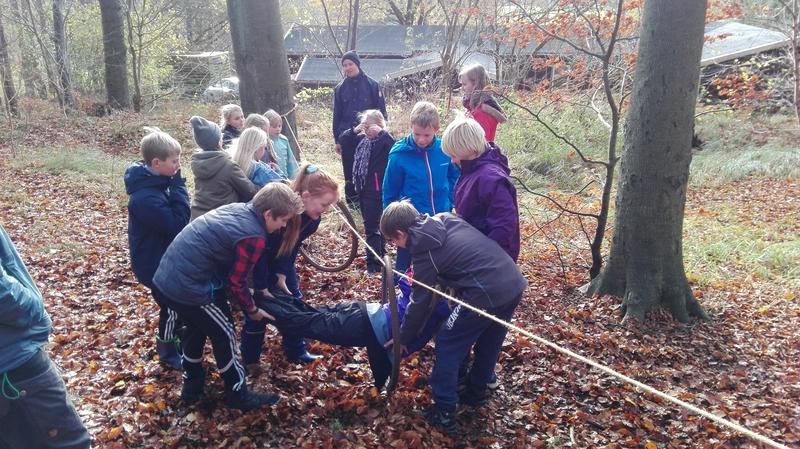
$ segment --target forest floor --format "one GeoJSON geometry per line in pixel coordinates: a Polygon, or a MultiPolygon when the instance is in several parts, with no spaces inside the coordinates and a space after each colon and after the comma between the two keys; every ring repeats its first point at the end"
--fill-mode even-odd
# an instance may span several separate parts
{"type": "MultiPolygon", "coordinates": [[[[579,362],[510,333],[497,366],[500,386],[484,409],[459,409],[460,436],[449,437],[428,426],[418,413],[430,403],[430,390],[425,381],[434,360],[431,346],[403,363],[399,388],[391,398],[373,389],[364,351],[311,343],[311,350],[325,357],[308,367],[286,362],[274,329],[268,333],[260,377],[250,380],[252,387],[279,392],[284,399],[275,407],[245,414],[223,408],[221,380],[215,372],[207,382],[207,399],[192,407],[179,402],[180,372],[163,368],[155,358],[153,339],[158,312],[146,289],[136,283],[128,263],[126,199],[120,173],[135,157],[144,119],[129,113],[105,118],[29,118],[0,143],[0,222],[11,236],[38,285],[54,323],[49,352],[60,368],[79,413],[94,438],[96,448],[465,448],[612,447],[685,448],[759,447],[753,440],[641,392],[579,362]]],[[[720,185],[691,186],[687,197],[685,247],[688,274],[694,291],[712,320],[680,324],[662,312],[653,312],[643,326],[620,325],[620,298],[584,298],[575,290],[588,280],[580,228],[567,219],[546,223],[528,211],[549,206],[523,193],[523,250],[519,262],[530,284],[514,320],[527,330],[788,446],[800,447],[800,179],[750,176],[720,185]]],[[[352,300],[379,301],[380,278],[364,276],[363,257],[349,270],[328,275],[301,264],[302,290],[313,305],[352,300]]],[[[187,121],[189,114],[215,115],[211,106],[172,110],[150,119],[189,143],[187,121]]],[[[335,167],[317,125],[314,117],[300,118],[307,157],[335,167]]]]}

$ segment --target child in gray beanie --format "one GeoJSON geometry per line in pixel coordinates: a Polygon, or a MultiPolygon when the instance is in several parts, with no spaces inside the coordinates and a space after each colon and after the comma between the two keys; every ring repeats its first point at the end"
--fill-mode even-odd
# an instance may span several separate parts
{"type": "Polygon", "coordinates": [[[224,205],[237,202],[247,202],[254,196],[258,189],[225,151],[221,151],[222,134],[217,124],[198,116],[192,116],[190,121],[195,142],[201,151],[196,151],[192,156],[190,165],[194,176],[195,184],[191,207],[191,221],[211,210],[224,205]]]}

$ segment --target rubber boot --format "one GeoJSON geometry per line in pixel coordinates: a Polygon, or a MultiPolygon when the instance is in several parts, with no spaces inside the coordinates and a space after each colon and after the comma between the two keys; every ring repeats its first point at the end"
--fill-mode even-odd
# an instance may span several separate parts
{"type": "Polygon", "coordinates": [[[156,345],[157,353],[161,362],[169,366],[180,370],[182,366],[182,353],[180,349],[180,342],[178,338],[175,338],[171,340],[163,340],[156,335],[156,345]]]}

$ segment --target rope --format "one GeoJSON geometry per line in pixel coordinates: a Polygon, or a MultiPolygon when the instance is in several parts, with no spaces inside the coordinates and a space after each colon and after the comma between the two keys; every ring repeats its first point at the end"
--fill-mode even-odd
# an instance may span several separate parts
{"type": "MultiPolygon", "coordinates": [[[[650,386],[618,372],[608,367],[549,341],[511,323],[506,322],[486,312],[417,280],[413,278],[413,282],[469,310],[504,326],[556,351],[578,360],[605,373],[631,384],[642,390],[693,412],[774,448],[785,449],[791,449],[784,445],[752,431],[740,425],[713,414],[691,404],[662,392],[650,386]]],[[[338,208],[334,208],[342,220],[373,255],[385,266],[382,259],[360,234],[347,220],[338,208]]],[[[412,281],[411,277],[392,269],[395,274],[412,281]]]]}

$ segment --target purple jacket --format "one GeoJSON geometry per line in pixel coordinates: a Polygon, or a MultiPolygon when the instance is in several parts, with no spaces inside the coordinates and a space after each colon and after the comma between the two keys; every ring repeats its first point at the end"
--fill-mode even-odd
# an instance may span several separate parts
{"type": "Polygon", "coordinates": [[[520,242],[519,214],[517,205],[516,190],[509,177],[508,160],[494,143],[489,143],[489,148],[479,157],[473,160],[461,160],[461,175],[455,187],[455,203],[456,213],[474,227],[499,244],[516,263],[519,254],[520,242]]]}

